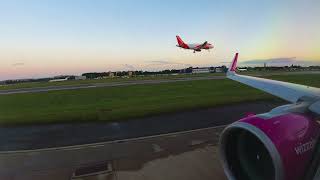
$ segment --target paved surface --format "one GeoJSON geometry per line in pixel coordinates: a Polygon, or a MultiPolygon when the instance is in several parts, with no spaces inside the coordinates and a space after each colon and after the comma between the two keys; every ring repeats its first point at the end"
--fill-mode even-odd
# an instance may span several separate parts
{"type": "Polygon", "coordinates": [[[0,127],[0,151],[47,148],[93,143],[148,136],[182,131],[216,126],[229,124],[244,117],[246,112],[259,113],[266,112],[277,106],[281,105],[284,102],[252,102],[250,103],[244,103],[197,110],[173,113],[169,114],[138,119],[116,123],[97,123],[75,124],[46,125],[32,126],[8,127],[0,127]]]}
{"type": "Polygon", "coordinates": [[[160,179],[171,180],[181,179],[188,180],[211,180],[213,179],[222,180],[226,179],[224,175],[218,160],[217,149],[218,138],[224,127],[215,127],[185,132],[116,141],[78,146],[38,150],[28,151],[4,152],[0,152],[0,180],[68,180],[72,179],[91,180],[154,180],[160,179]],[[102,166],[105,168],[96,168],[102,166]]]}
{"type": "Polygon", "coordinates": [[[58,125],[46,126],[2,127],[0,131],[1,146],[0,157],[0,180],[107,180],[174,180],[178,179],[191,180],[227,180],[219,163],[217,148],[219,136],[224,127],[223,124],[230,123],[244,115],[244,112],[265,112],[280,103],[260,102],[234,105],[165,115],[115,124],[58,125]],[[77,145],[85,142],[91,144],[77,145]]]}
{"type": "Polygon", "coordinates": [[[76,85],[58,86],[42,87],[26,88],[7,90],[0,90],[0,95],[14,94],[29,93],[45,92],[52,91],[65,90],[86,89],[91,88],[106,87],[127,86],[132,85],[153,84],[165,83],[178,82],[190,81],[201,80],[208,80],[223,79],[227,78],[224,76],[210,76],[206,77],[195,77],[185,78],[169,79],[149,80],[140,80],[121,82],[116,82],[100,83],[90,84],[76,85]]]}

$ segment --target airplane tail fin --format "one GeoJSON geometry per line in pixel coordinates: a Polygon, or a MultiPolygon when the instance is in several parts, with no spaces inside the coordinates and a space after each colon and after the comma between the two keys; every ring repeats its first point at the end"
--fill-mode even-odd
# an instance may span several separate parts
{"type": "Polygon", "coordinates": [[[227,75],[232,75],[236,73],[237,66],[238,56],[239,53],[236,53],[234,58],[228,70],[228,71],[227,75]]]}
{"type": "Polygon", "coordinates": [[[180,38],[181,37],[177,35],[176,37],[177,39],[178,44],[180,47],[184,47],[185,45],[184,41],[180,38]]]}

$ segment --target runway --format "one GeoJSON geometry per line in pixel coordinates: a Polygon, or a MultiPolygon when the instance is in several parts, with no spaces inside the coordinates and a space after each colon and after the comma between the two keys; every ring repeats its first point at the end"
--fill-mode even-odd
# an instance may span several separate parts
{"type": "Polygon", "coordinates": [[[258,113],[267,111],[284,102],[251,102],[253,103],[240,104],[196,110],[188,112],[181,112],[142,119],[133,120],[121,123],[101,124],[75,124],[39,126],[5,127],[0,127],[0,150],[0,180],[7,180],[125,180],[129,179],[134,180],[174,180],[178,179],[191,180],[209,180],[213,179],[227,180],[220,165],[218,151],[218,143],[219,135],[226,125],[245,116],[244,112],[251,112],[258,113]]]}
{"type": "Polygon", "coordinates": [[[218,159],[217,146],[219,135],[224,127],[217,127],[174,133],[138,138],[128,139],[117,141],[66,147],[26,151],[22,151],[0,152],[0,180],[68,180],[72,179],[83,180],[125,180],[129,179],[134,180],[160,180],[164,179],[171,180],[181,179],[188,180],[194,180],[198,179],[207,180],[211,179],[226,180],[218,159]]]}
{"type": "Polygon", "coordinates": [[[91,84],[75,85],[52,86],[46,87],[23,88],[19,89],[4,90],[0,90],[0,95],[16,94],[27,93],[50,92],[49,91],[70,90],[82,89],[95,88],[111,87],[124,86],[136,85],[151,84],[169,83],[178,82],[192,81],[203,80],[211,80],[224,79],[227,77],[223,76],[208,76],[204,77],[195,77],[183,78],[169,79],[149,80],[136,80],[121,82],[96,83],[91,84]]]}
{"type": "Polygon", "coordinates": [[[283,104],[283,102],[263,101],[259,102],[252,102],[235,104],[189,111],[185,111],[129,120],[111,123],[79,123],[63,124],[33,125],[0,127],[0,151],[6,151],[29,150],[67,146],[95,143],[141,137],[178,132],[217,126],[226,125],[244,117],[245,117],[246,112],[259,113],[267,112],[273,108],[283,104]]]}
{"type": "MultiPolygon", "coordinates": [[[[55,125],[0,127],[0,180],[7,180],[129,180],[174,180],[178,179],[191,180],[209,180],[213,179],[222,180],[226,179],[219,161],[218,146],[219,135],[226,125],[245,116],[246,112],[260,113],[266,112],[284,102],[272,101],[270,102],[252,102],[174,113],[115,123],[60,124],[55,125]]],[[[187,79],[171,81],[137,82],[133,84],[146,83],[154,83],[187,81],[187,79]]],[[[126,83],[122,83],[118,86],[129,85],[126,83]]]]}

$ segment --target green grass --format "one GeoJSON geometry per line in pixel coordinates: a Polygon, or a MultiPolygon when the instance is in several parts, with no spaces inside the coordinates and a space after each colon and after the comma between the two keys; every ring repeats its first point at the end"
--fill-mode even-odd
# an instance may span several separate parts
{"type": "MultiPolygon", "coordinates": [[[[164,113],[180,111],[197,108],[208,107],[250,101],[276,99],[272,96],[230,80],[224,79],[220,80],[207,80],[146,85],[138,85],[122,87],[97,88],[65,91],[54,91],[42,93],[4,95],[0,96],[0,125],[32,124],[61,123],[68,122],[74,123],[83,122],[100,122],[124,120],[139,117],[164,113]]],[[[317,87],[320,87],[320,75],[279,75],[270,77],[273,79],[299,83],[317,87]]]]}
{"type": "Polygon", "coordinates": [[[206,73],[204,74],[187,74],[171,75],[167,75],[147,76],[142,76],[127,78],[123,78],[119,77],[102,79],[96,79],[78,80],[74,80],[58,82],[31,82],[12,84],[8,85],[0,86],[0,90],[8,90],[26,88],[42,87],[57,86],[79,85],[82,85],[102,83],[132,81],[143,80],[147,80],[168,79],[173,79],[191,77],[196,77],[217,76],[222,76],[225,74],[221,73],[206,73]]]}

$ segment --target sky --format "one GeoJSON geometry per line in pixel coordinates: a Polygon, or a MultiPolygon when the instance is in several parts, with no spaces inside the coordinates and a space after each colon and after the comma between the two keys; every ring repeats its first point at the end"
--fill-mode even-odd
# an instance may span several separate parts
{"type": "Polygon", "coordinates": [[[232,60],[235,52],[240,52],[240,62],[244,63],[252,61],[263,64],[267,60],[283,59],[287,62],[306,62],[306,64],[320,64],[320,0],[314,0],[227,0],[204,0],[200,1],[190,0],[97,0],[93,1],[85,0],[0,0],[0,80],[9,79],[32,78],[46,77],[64,74],[80,74],[84,72],[95,72],[125,70],[157,70],[188,67],[189,66],[223,65],[232,60]],[[185,42],[200,43],[208,41],[216,47],[209,52],[194,53],[190,51],[180,49],[176,47],[175,35],[180,35],[185,42]]]}

